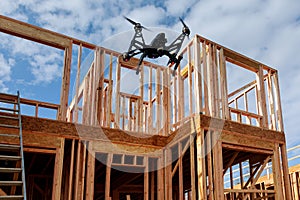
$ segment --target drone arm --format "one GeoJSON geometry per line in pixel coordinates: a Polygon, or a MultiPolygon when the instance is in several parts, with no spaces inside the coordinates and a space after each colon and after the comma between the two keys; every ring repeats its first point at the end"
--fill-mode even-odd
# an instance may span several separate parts
{"type": "Polygon", "coordinates": [[[139,60],[138,66],[137,67],[136,72],[137,76],[139,73],[140,67],[142,63],[144,58],[145,58],[146,54],[145,51],[141,56],[139,60]]]}
{"type": "Polygon", "coordinates": [[[179,35],[167,48],[168,51],[171,52],[176,53],[176,55],[179,51],[182,45],[185,38],[185,34],[183,33],[179,35]]]}

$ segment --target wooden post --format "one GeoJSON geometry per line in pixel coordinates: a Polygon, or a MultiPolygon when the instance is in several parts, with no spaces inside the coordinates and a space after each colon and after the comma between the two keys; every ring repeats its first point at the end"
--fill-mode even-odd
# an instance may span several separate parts
{"type": "Polygon", "coordinates": [[[161,80],[160,76],[161,72],[160,73],[160,68],[156,68],[156,123],[157,131],[160,132],[161,124],[161,94],[160,96],[161,88],[161,80]]]}
{"type": "Polygon", "coordinates": [[[93,144],[90,140],[89,144],[88,157],[87,169],[86,186],[86,200],[93,200],[94,198],[94,185],[95,167],[95,151],[94,153],[92,145],[94,145],[93,144]]]}
{"type": "Polygon", "coordinates": [[[220,72],[220,82],[222,101],[222,118],[225,119],[230,119],[229,109],[228,102],[228,94],[227,83],[227,79],[226,64],[224,54],[224,50],[225,49],[221,48],[219,54],[220,72]]]}
{"type": "MultiPolygon", "coordinates": [[[[202,86],[201,63],[203,59],[203,58],[200,57],[200,45],[198,41],[198,36],[195,36],[194,41],[194,75],[195,85],[194,83],[195,96],[196,112],[198,113],[202,112],[203,108],[202,101],[202,86]]],[[[203,49],[202,50],[203,52],[203,49]]]]}
{"type": "Polygon", "coordinates": [[[140,77],[140,85],[139,89],[140,95],[140,100],[138,102],[139,106],[138,104],[138,132],[140,132],[144,129],[142,129],[143,123],[143,109],[144,93],[144,64],[143,64],[139,67],[141,68],[140,77]]]}
{"type": "Polygon", "coordinates": [[[120,81],[121,75],[121,65],[119,61],[119,57],[118,59],[118,62],[116,72],[116,92],[115,96],[116,100],[115,107],[115,126],[116,128],[119,127],[120,121],[120,83],[121,79],[120,81]]]}
{"type": "Polygon", "coordinates": [[[148,163],[149,159],[148,161],[149,158],[148,157],[144,157],[145,161],[144,159],[144,200],[149,200],[149,161],[148,163]]]}
{"type": "Polygon", "coordinates": [[[76,167],[75,184],[75,189],[74,194],[75,200],[79,200],[80,194],[80,177],[81,169],[80,162],[82,161],[81,157],[82,151],[81,153],[81,148],[82,144],[80,140],[78,142],[77,152],[76,167]]]}
{"type": "Polygon", "coordinates": [[[193,97],[192,99],[193,95],[192,80],[192,69],[193,71],[192,66],[191,59],[190,46],[187,47],[188,64],[188,92],[189,108],[189,114],[191,115],[193,112],[193,97]]]}
{"type": "Polygon", "coordinates": [[[149,132],[154,133],[152,132],[153,130],[153,124],[152,111],[153,107],[152,98],[152,66],[150,66],[149,70],[149,74],[148,91],[148,103],[149,101],[148,106],[148,134],[151,133],[149,132]]]}
{"type": "Polygon", "coordinates": [[[274,83],[277,102],[277,106],[276,109],[277,107],[276,114],[277,112],[277,117],[278,131],[284,131],[284,127],[282,114],[281,99],[279,85],[278,74],[277,70],[274,74],[274,83]]]}
{"type": "Polygon", "coordinates": [[[54,170],[53,181],[53,185],[52,200],[55,200],[60,199],[61,193],[62,176],[63,163],[64,151],[64,143],[65,139],[63,138],[61,138],[61,140],[60,147],[56,149],[55,163],[54,170]]]}
{"type": "Polygon", "coordinates": [[[287,155],[286,144],[283,144],[280,146],[281,150],[281,159],[282,163],[283,179],[284,183],[285,197],[286,200],[292,200],[291,189],[290,181],[289,179],[289,175],[288,162],[287,155]]]}
{"type": "Polygon", "coordinates": [[[165,199],[172,199],[172,190],[173,192],[172,183],[172,161],[171,163],[172,158],[172,154],[171,149],[167,148],[165,151],[165,199]]]}
{"type": "Polygon", "coordinates": [[[212,135],[212,139],[214,146],[212,150],[213,152],[213,159],[214,165],[213,169],[214,181],[213,180],[214,186],[214,191],[215,199],[222,200],[224,199],[224,195],[223,174],[223,168],[222,149],[222,144],[221,140],[219,140],[218,136],[219,134],[216,130],[212,135]]]}
{"type": "Polygon", "coordinates": [[[74,118],[74,122],[77,123],[78,123],[78,99],[79,93],[80,79],[81,65],[82,49],[82,43],[80,43],[80,45],[78,49],[77,67],[76,82],[75,91],[76,89],[75,96],[75,101],[74,118]]]}
{"type": "Polygon", "coordinates": [[[276,130],[276,125],[275,114],[274,97],[273,87],[272,78],[271,70],[269,70],[268,73],[267,83],[268,85],[268,100],[270,115],[270,124],[269,128],[274,129],[272,130],[276,130]]]}
{"type": "Polygon", "coordinates": [[[110,200],[110,188],[111,172],[112,156],[113,156],[110,152],[107,157],[106,168],[106,173],[105,188],[105,200],[110,200]]]}
{"type": "Polygon", "coordinates": [[[206,137],[206,141],[207,145],[206,144],[207,161],[208,180],[208,200],[213,200],[214,196],[213,187],[213,173],[212,156],[212,145],[211,138],[212,134],[211,131],[207,131],[206,137]]]}
{"type": "Polygon", "coordinates": [[[75,139],[72,139],[71,155],[70,168],[69,185],[68,196],[68,200],[71,200],[72,199],[72,195],[73,181],[73,176],[74,160],[74,155],[75,143],[75,139]]]}
{"type": "Polygon", "coordinates": [[[262,124],[259,125],[262,127],[268,128],[267,127],[268,119],[266,105],[266,99],[264,83],[263,70],[263,68],[260,64],[259,67],[256,77],[257,77],[257,88],[258,92],[257,96],[258,100],[258,107],[259,113],[262,117],[262,124]]]}
{"type": "Polygon", "coordinates": [[[60,107],[57,118],[60,120],[66,121],[67,110],[68,106],[68,102],[70,83],[71,64],[72,58],[72,43],[71,40],[69,46],[65,48],[64,55],[64,64],[62,78],[62,82],[60,98],[60,107]]]}
{"type": "Polygon", "coordinates": [[[107,118],[105,126],[108,127],[110,127],[111,121],[112,103],[112,93],[113,85],[112,74],[113,62],[112,64],[113,60],[112,57],[113,57],[111,53],[110,55],[110,59],[109,72],[109,76],[108,93],[108,104],[107,108],[106,117],[107,118]]]}
{"type": "Polygon", "coordinates": [[[196,189],[195,176],[196,178],[195,169],[195,152],[194,137],[197,137],[197,133],[196,135],[192,134],[191,134],[189,138],[190,152],[190,162],[191,178],[191,194],[192,200],[196,200],[196,189]]]}
{"type": "Polygon", "coordinates": [[[104,74],[105,56],[105,51],[103,50],[97,49],[96,52],[97,57],[99,57],[100,61],[100,71],[98,75],[99,76],[98,94],[98,98],[97,113],[97,124],[102,125],[106,125],[104,124],[103,123],[103,106],[104,108],[103,101],[103,96],[105,91],[104,90],[104,74]]]}
{"type": "Polygon", "coordinates": [[[159,157],[161,158],[158,158],[157,163],[157,170],[158,168],[157,173],[157,199],[164,199],[164,184],[165,178],[164,174],[163,165],[164,162],[163,157],[159,157]]]}
{"type": "Polygon", "coordinates": [[[183,154],[182,149],[182,143],[180,142],[178,142],[178,160],[179,164],[178,168],[179,184],[179,200],[183,200],[184,196],[183,189],[184,191],[183,184],[183,165],[182,161],[184,152],[183,154]]]}
{"type": "MultiPolygon", "coordinates": [[[[201,200],[206,200],[207,198],[207,194],[206,190],[207,186],[206,181],[206,177],[205,158],[205,146],[204,135],[204,131],[202,128],[201,132],[197,133],[196,137],[197,149],[197,168],[198,192],[198,198],[201,200]]],[[[196,200],[196,197],[194,197],[194,193],[192,190],[192,200],[196,200]]],[[[192,175],[191,173],[191,177],[192,179],[192,175]]]]}
{"type": "MultiPolygon", "coordinates": [[[[178,103],[177,101],[178,107],[178,121],[181,121],[184,117],[184,107],[185,103],[184,98],[184,83],[183,76],[182,78],[179,72],[178,74],[178,103]]],[[[180,73],[181,69],[181,65],[178,66],[178,70],[180,73]]]]}
{"type": "Polygon", "coordinates": [[[279,144],[278,146],[278,143],[275,143],[274,152],[272,156],[272,164],[273,178],[274,184],[275,196],[276,199],[284,199],[283,196],[283,192],[282,175],[280,166],[279,144]]]}
{"type": "Polygon", "coordinates": [[[203,71],[204,83],[203,88],[204,86],[204,111],[206,115],[209,115],[209,108],[208,91],[208,86],[209,82],[208,84],[209,79],[208,76],[207,62],[206,43],[204,40],[202,43],[202,49],[203,65],[203,71]]]}

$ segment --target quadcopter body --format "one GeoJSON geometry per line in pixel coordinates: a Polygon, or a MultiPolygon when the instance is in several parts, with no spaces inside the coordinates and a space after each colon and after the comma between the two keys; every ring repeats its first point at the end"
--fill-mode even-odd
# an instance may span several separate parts
{"type": "Polygon", "coordinates": [[[183,25],[182,32],[170,45],[166,45],[167,39],[164,33],[160,33],[156,35],[156,36],[149,45],[146,44],[142,34],[142,29],[149,30],[138,23],[126,17],[124,18],[134,25],[135,33],[130,45],[128,51],[122,54],[123,60],[128,62],[134,55],[142,54],[139,60],[138,65],[136,70],[136,74],[139,74],[140,66],[142,63],[144,58],[147,57],[153,59],[164,56],[169,56],[169,60],[167,65],[173,66],[175,64],[173,72],[173,75],[175,75],[175,72],[179,65],[182,58],[182,56],[177,56],[178,53],[186,36],[188,37],[190,33],[190,30],[180,17],[180,20],[183,25]]]}

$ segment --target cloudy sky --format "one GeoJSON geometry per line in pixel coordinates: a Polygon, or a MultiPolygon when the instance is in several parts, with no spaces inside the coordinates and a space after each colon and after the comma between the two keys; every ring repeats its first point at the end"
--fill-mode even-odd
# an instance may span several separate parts
{"type": "MultiPolygon", "coordinates": [[[[192,34],[198,34],[257,60],[279,70],[281,91],[285,125],[285,130],[287,137],[288,146],[293,146],[300,143],[299,129],[297,126],[300,122],[300,94],[299,90],[300,82],[300,5],[299,0],[191,0],[168,0],[164,1],[156,0],[132,0],[128,1],[114,0],[74,0],[70,1],[62,0],[0,0],[0,14],[39,26],[96,44],[100,44],[104,40],[112,35],[123,32],[131,28],[128,23],[124,23],[123,15],[131,17],[149,27],[180,28],[178,17],[182,17],[192,30],[192,34]]],[[[62,59],[62,52],[23,40],[0,33],[0,92],[15,93],[17,89],[26,97],[58,103],[59,97],[56,87],[60,88],[62,59]]]]}

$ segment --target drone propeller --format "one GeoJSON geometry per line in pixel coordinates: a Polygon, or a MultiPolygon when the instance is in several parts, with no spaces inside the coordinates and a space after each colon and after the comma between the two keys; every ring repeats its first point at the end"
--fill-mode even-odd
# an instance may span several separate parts
{"type": "Polygon", "coordinates": [[[190,33],[190,30],[188,26],[184,23],[183,19],[179,17],[179,19],[181,22],[183,26],[182,33],[188,37],[189,37],[190,33]]]}
{"type": "Polygon", "coordinates": [[[150,31],[149,29],[143,26],[139,23],[132,20],[131,19],[124,16],[123,15],[124,18],[132,24],[133,24],[135,29],[139,30],[140,29],[144,29],[150,31]]]}

